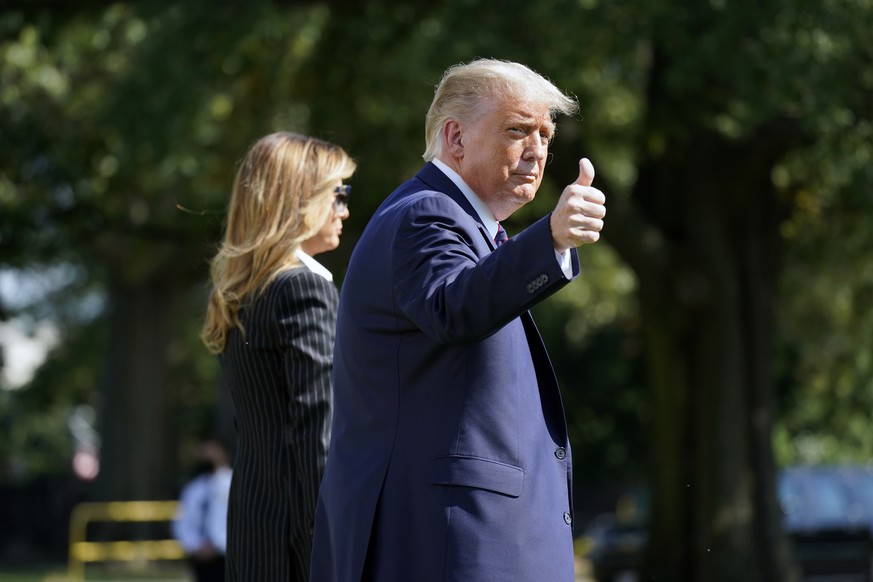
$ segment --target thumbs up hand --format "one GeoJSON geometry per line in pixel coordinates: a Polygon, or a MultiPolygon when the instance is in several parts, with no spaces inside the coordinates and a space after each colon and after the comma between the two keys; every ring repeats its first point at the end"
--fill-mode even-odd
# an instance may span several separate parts
{"type": "Polygon", "coordinates": [[[550,219],[550,223],[554,247],[557,252],[562,253],[568,249],[598,241],[606,212],[604,194],[591,186],[595,175],[593,166],[587,158],[582,158],[579,162],[579,177],[564,189],[550,219]]]}

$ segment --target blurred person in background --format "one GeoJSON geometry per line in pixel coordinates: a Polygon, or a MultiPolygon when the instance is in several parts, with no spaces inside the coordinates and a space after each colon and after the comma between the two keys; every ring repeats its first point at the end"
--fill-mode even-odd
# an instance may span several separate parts
{"type": "Polygon", "coordinates": [[[352,175],[357,166],[341,147],[318,139],[282,131],[262,137],[249,150],[239,168],[228,209],[225,237],[211,265],[212,286],[201,338],[218,357],[234,403],[237,439],[228,518],[227,579],[246,582],[299,581],[308,580],[315,506],[329,441],[332,401],[331,377],[338,294],[330,273],[312,257],[338,247],[344,219],[348,218],[349,186],[342,183],[352,175]]]}
{"type": "Polygon", "coordinates": [[[228,453],[219,440],[211,438],[201,442],[195,477],[184,486],[180,494],[178,514],[172,524],[173,534],[185,551],[196,582],[221,582],[225,580],[226,525],[229,493],[232,475],[228,453]]]}

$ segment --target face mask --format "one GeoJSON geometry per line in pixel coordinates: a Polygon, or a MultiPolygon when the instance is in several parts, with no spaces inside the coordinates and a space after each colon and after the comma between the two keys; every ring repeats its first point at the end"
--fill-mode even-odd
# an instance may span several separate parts
{"type": "Polygon", "coordinates": [[[215,471],[215,466],[211,461],[202,459],[197,462],[194,468],[195,475],[199,475],[211,473],[215,471]]]}

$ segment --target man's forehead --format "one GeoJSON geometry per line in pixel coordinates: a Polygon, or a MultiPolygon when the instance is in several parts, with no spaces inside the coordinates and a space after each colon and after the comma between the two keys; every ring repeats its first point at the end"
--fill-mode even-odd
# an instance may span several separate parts
{"type": "Polygon", "coordinates": [[[548,106],[517,102],[513,103],[503,103],[499,109],[503,117],[507,120],[512,120],[529,124],[546,125],[553,128],[554,123],[548,106]]]}

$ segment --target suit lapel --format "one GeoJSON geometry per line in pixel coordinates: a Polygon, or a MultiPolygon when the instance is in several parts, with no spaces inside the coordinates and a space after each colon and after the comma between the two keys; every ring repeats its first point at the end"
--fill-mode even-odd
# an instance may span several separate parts
{"type": "Polygon", "coordinates": [[[492,251],[496,248],[495,244],[487,230],[479,215],[466,197],[450,179],[438,168],[432,163],[428,162],[419,172],[416,177],[421,181],[434,190],[444,193],[454,201],[468,214],[476,221],[479,231],[488,246],[492,251]]]}

